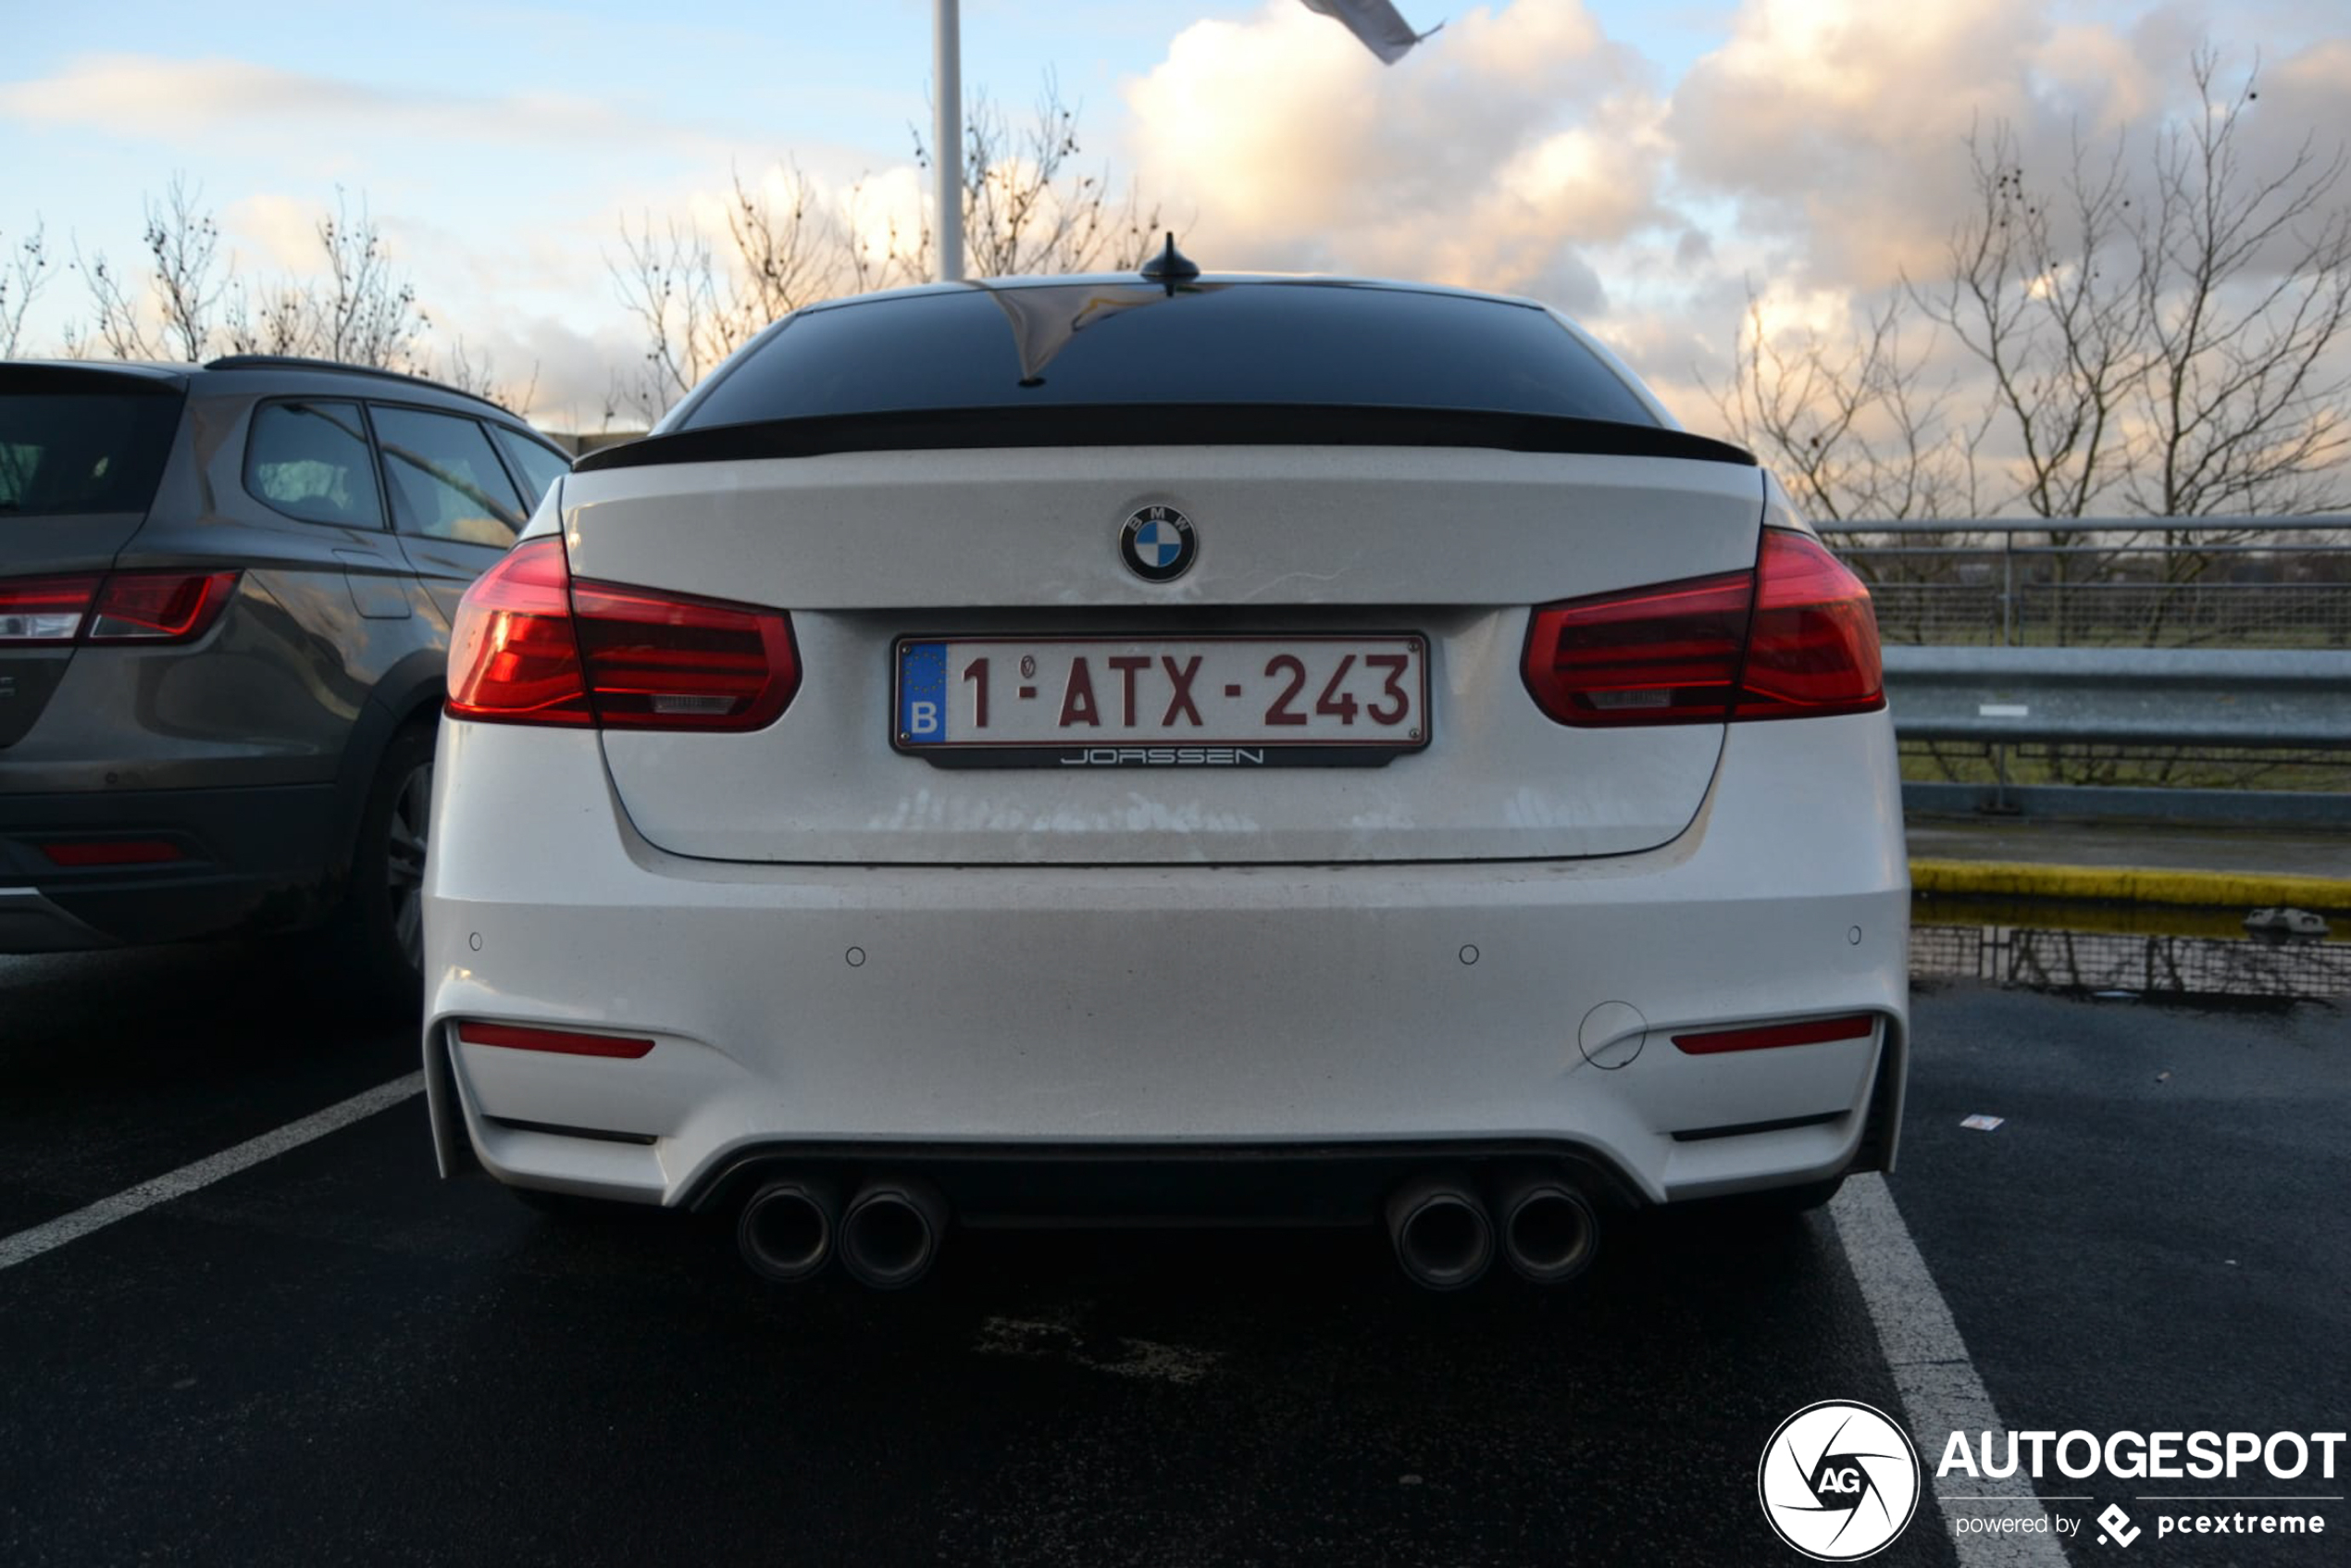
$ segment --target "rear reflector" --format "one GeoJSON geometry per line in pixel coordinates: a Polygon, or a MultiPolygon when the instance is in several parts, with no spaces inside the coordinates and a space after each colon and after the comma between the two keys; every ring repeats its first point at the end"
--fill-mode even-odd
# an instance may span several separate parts
{"type": "Polygon", "coordinates": [[[639,1059],[649,1053],[656,1043],[650,1039],[600,1035],[470,1021],[457,1025],[458,1039],[463,1043],[601,1058],[639,1059]]]}
{"type": "Polygon", "coordinates": [[[1866,587],[1812,537],[1793,530],[1765,529],[1756,568],[1569,601],[1538,608],[1531,618],[1522,676],[1544,714],[1561,724],[1588,727],[1677,724],[1822,716],[1874,710],[1884,705],[1879,642],[1866,587]]]}
{"type": "Polygon", "coordinates": [[[179,845],[167,840],[110,840],[44,843],[40,846],[45,857],[60,867],[89,867],[165,864],[184,860],[186,854],[179,845]]]}
{"type": "Polygon", "coordinates": [[[520,544],[466,591],[453,630],[447,710],[453,716],[504,722],[641,729],[739,732],[763,728],[782,713],[797,691],[799,670],[788,616],[780,611],[570,579],[563,541],[550,537],[520,544]]]}
{"type": "Polygon", "coordinates": [[[110,574],[0,581],[0,645],[64,645],[75,643],[171,643],[193,641],[208,630],[230,601],[239,576],[238,572],[134,571],[110,574]]]}
{"type": "Polygon", "coordinates": [[[1874,1033],[1875,1014],[1859,1014],[1835,1018],[1727,1030],[1673,1035],[1674,1046],[1686,1054],[1710,1054],[1865,1039],[1874,1033]]]}

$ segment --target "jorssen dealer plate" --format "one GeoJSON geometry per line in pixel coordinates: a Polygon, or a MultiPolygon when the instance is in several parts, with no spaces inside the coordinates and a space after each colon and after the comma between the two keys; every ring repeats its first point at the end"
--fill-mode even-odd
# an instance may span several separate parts
{"type": "Polygon", "coordinates": [[[895,647],[891,736],[896,749],[947,766],[1253,767],[1278,765],[1376,765],[1426,745],[1430,729],[1424,638],[1398,633],[1281,636],[1030,638],[901,638],[895,647]]]}

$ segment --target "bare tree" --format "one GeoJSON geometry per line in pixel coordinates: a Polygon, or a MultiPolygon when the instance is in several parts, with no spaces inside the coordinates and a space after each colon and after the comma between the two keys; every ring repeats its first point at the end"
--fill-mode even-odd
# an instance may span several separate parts
{"type": "Polygon", "coordinates": [[[0,358],[15,357],[22,339],[23,323],[32,303],[47,283],[47,262],[44,228],[37,223],[31,232],[21,237],[0,271],[0,358]]]}
{"type": "Polygon", "coordinates": [[[2341,465],[2351,446],[2351,373],[2344,351],[2351,348],[2351,210],[2335,198],[2347,165],[2341,144],[2328,156],[2307,136],[2283,168],[2261,173],[2247,167],[2243,145],[2247,118],[2258,95],[2255,73],[2226,96],[2215,93],[2217,57],[2206,48],[2191,62],[2200,111],[2166,131],[2156,151],[2156,202],[2136,221],[2138,312],[2145,324],[2146,368],[2134,390],[2147,449],[2128,486],[2131,504],[2150,515],[2182,516],[2245,513],[2302,514],[2343,510],[2351,499],[2341,465]]]}
{"type": "Polygon", "coordinates": [[[622,220],[623,258],[608,265],[623,305],[637,322],[647,348],[635,374],[619,377],[612,399],[634,408],[650,422],[660,417],[736,346],[731,313],[722,302],[716,255],[709,239],[674,217],[658,234],[649,215],[636,231],[622,220]]]}
{"type": "Polygon", "coordinates": [[[536,402],[541,367],[534,360],[529,379],[517,386],[503,380],[497,372],[494,358],[486,352],[469,349],[461,334],[454,338],[434,378],[443,383],[494,403],[517,415],[526,415],[536,402]]]}
{"type": "Polygon", "coordinates": [[[740,268],[741,286],[730,300],[729,337],[740,343],[766,323],[805,305],[841,291],[845,273],[853,274],[860,249],[840,218],[824,211],[820,193],[796,164],[787,164],[780,172],[781,193],[772,197],[747,185],[739,170],[733,177],[728,218],[729,238],[740,268]]]}
{"type": "Polygon", "coordinates": [[[162,351],[149,336],[140,316],[143,292],[126,284],[102,252],[84,257],[76,241],[70,268],[83,276],[94,315],[94,326],[86,330],[75,323],[68,323],[63,333],[67,352],[75,358],[100,355],[126,360],[162,358],[162,351]]]}
{"type": "MultiPolygon", "coordinates": [[[[2199,587],[2243,559],[2222,548],[2255,537],[2226,520],[2235,514],[2299,515],[2351,508],[2351,156],[2309,136],[2272,156],[2259,149],[2258,72],[2226,91],[2216,53],[2206,47],[2188,61],[2194,92],[2154,136],[2087,144],[2078,134],[2050,167],[2036,167],[2008,126],[1979,129],[1966,142],[1975,199],[1951,233],[1939,276],[1906,279],[1895,304],[1868,316],[1849,341],[1765,335],[1752,299],[1741,329],[1735,376],[1714,394],[1727,427],[1771,457],[1804,504],[1829,520],[1952,516],[1941,497],[1966,494],[1969,510],[2046,518],[2047,549],[2002,562],[2021,574],[2003,588],[2003,625],[2059,640],[2196,641],[2236,634],[2234,602],[2199,587]],[[1898,338],[1902,312],[1918,311],[1964,361],[1954,380],[1921,389],[1898,338]],[[2176,520],[2133,535],[2069,529],[2071,519],[2119,511],[2176,520]],[[1956,438],[1933,419],[1961,405],[1983,409],[1956,438]]],[[[1937,592],[1965,594],[1957,558],[1918,553],[1904,571],[1946,573],[1937,592]]]]}
{"type": "Polygon", "coordinates": [[[97,350],[115,358],[202,360],[216,329],[218,310],[230,282],[230,268],[218,257],[218,224],[183,175],[174,174],[162,202],[145,198],[142,243],[150,258],[145,279],[128,282],[100,252],[83,257],[77,243],[71,268],[82,273],[95,317],[94,340],[77,327],[67,329],[68,350],[80,357],[97,350]]]}
{"type": "Polygon", "coordinates": [[[214,275],[219,232],[214,215],[200,206],[201,188],[190,189],[183,176],[174,175],[162,205],[148,202],[143,241],[153,260],[152,280],[154,295],[162,316],[165,341],[190,362],[202,360],[227,277],[214,275]]]}
{"type": "Polygon", "coordinates": [[[1995,500],[2047,518],[2084,516],[2125,478],[2131,459],[2124,415],[2141,378],[2146,312],[2129,256],[2128,193],[2122,144],[2101,162],[2077,141],[2055,196],[2029,185],[2012,132],[2002,126],[1968,141],[1978,205],[1954,230],[1948,247],[1949,273],[1938,285],[1909,285],[1909,297],[1981,363],[2006,443],[2016,452],[2009,493],[1995,500]]]}
{"type": "Polygon", "coordinates": [[[1945,278],[1906,286],[1909,300],[1959,342],[1983,370],[1995,410],[2009,483],[1998,504],[2055,520],[2088,515],[2118,502],[2153,516],[2333,511],[2351,502],[2342,467],[2351,447],[2351,213],[2340,195],[2347,157],[2307,137],[2280,168],[2255,168],[2246,143],[2258,78],[2250,72],[2233,93],[2217,90],[2218,55],[2206,47],[2189,62],[2196,99],[2137,159],[2122,136],[2096,155],[2077,140],[2052,189],[2031,180],[2012,132],[2003,126],[1969,139],[1978,205],[1952,232],[1945,278]]]}
{"type": "Polygon", "coordinates": [[[319,349],[324,356],[346,363],[405,369],[424,363],[418,341],[429,327],[417,309],[414,282],[394,271],[380,231],[362,200],[357,221],[351,220],[342,193],[339,188],[337,213],[320,218],[316,230],[328,268],[328,288],[317,296],[319,349]]]}
{"type": "MultiPolygon", "coordinates": [[[[617,293],[642,335],[644,355],[632,372],[617,377],[609,402],[653,421],[742,342],[785,314],[819,300],[922,280],[934,275],[932,233],[927,221],[902,228],[893,214],[874,211],[872,192],[862,180],[832,201],[796,166],[788,164],[768,189],[733,175],[723,242],[681,218],[622,220],[620,255],[609,263],[617,293]]],[[[1078,169],[1077,116],[1048,78],[1030,121],[1014,126],[983,94],[975,98],[965,126],[964,224],[972,269],[983,276],[1127,268],[1140,263],[1161,221],[1158,207],[1145,205],[1134,187],[1114,194],[1106,176],[1078,169]]],[[[916,131],[917,165],[931,164],[916,131]]]]}
{"type": "MultiPolygon", "coordinates": [[[[1014,126],[985,93],[974,97],[965,118],[963,207],[969,265],[979,277],[1131,269],[1142,261],[1160,232],[1161,208],[1144,202],[1135,183],[1114,193],[1104,172],[1088,174],[1075,164],[1083,148],[1077,134],[1079,106],[1064,102],[1056,79],[1047,75],[1027,122],[1014,126]]],[[[934,239],[926,224],[919,237],[920,274],[933,276],[934,239]]],[[[933,163],[914,128],[917,164],[927,168],[933,163]]]]}
{"type": "Polygon", "coordinates": [[[1850,343],[1834,344],[1814,329],[1777,335],[1769,330],[1761,302],[1750,290],[1731,377],[1709,390],[1726,428],[1741,443],[1761,452],[1807,513],[1822,520],[1930,518],[1972,513],[1976,502],[1972,456],[1981,431],[1955,429],[1947,415],[1953,389],[1947,379],[1929,383],[1925,368],[1929,349],[1909,352],[1903,342],[1902,299],[1891,297],[1866,317],[1850,343]]]}
{"type": "Polygon", "coordinates": [[[231,285],[218,333],[234,352],[295,355],[414,373],[431,373],[433,365],[421,342],[430,326],[418,306],[415,285],[394,268],[380,230],[362,200],[355,220],[346,194],[338,189],[336,211],[321,215],[314,228],[325,270],[324,279],[284,278],[249,289],[241,280],[231,285]]]}
{"type": "MultiPolygon", "coordinates": [[[[429,376],[462,386],[517,410],[528,408],[536,390],[537,371],[518,389],[500,384],[490,358],[458,342],[445,357],[432,354],[427,342],[432,324],[413,282],[398,266],[365,200],[337,190],[336,205],[314,223],[319,269],[259,280],[240,277],[220,251],[218,221],[185,179],[175,175],[162,202],[148,201],[143,239],[149,261],[143,278],[125,279],[100,253],[76,254],[71,266],[82,275],[93,315],[90,328],[69,323],[63,333],[68,354],[133,359],[177,358],[196,363],[220,352],[297,355],[429,376]]],[[[12,353],[24,303],[44,262],[37,231],[21,248],[12,281],[0,278],[0,342],[12,353]]]]}

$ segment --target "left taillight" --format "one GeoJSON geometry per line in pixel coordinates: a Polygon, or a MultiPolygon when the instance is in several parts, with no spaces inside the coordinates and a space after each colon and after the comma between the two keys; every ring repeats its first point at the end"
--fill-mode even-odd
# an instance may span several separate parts
{"type": "Polygon", "coordinates": [[[782,713],[796,692],[800,674],[788,616],[780,611],[570,578],[563,541],[553,536],[521,543],[466,591],[453,628],[447,711],[453,716],[498,722],[672,731],[741,732],[765,728],[782,713]]]}
{"type": "Polygon", "coordinates": [[[232,596],[239,574],[235,571],[192,572],[165,570],[123,572],[0,580],[0,646],[59,646],[74,644],[168,644],[193,641],[212,627],[232,596]]]}

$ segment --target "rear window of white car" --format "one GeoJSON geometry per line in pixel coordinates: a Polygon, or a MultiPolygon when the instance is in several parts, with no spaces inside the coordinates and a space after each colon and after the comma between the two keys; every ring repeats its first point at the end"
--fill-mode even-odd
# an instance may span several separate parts
{"type": "Polygon", "coordinates": [[[1111,281],[995,287],[889,296],[806,308],[758,339],[664,425],[665,432],[812,417],[1061,406],[1275,404],[1505,413],[1655,427],[1658,422],[1614,372],[1544,309],[1511,302],[1406,289],[1324,283],[1213,282],[1177,286],[1111,281]]]}

